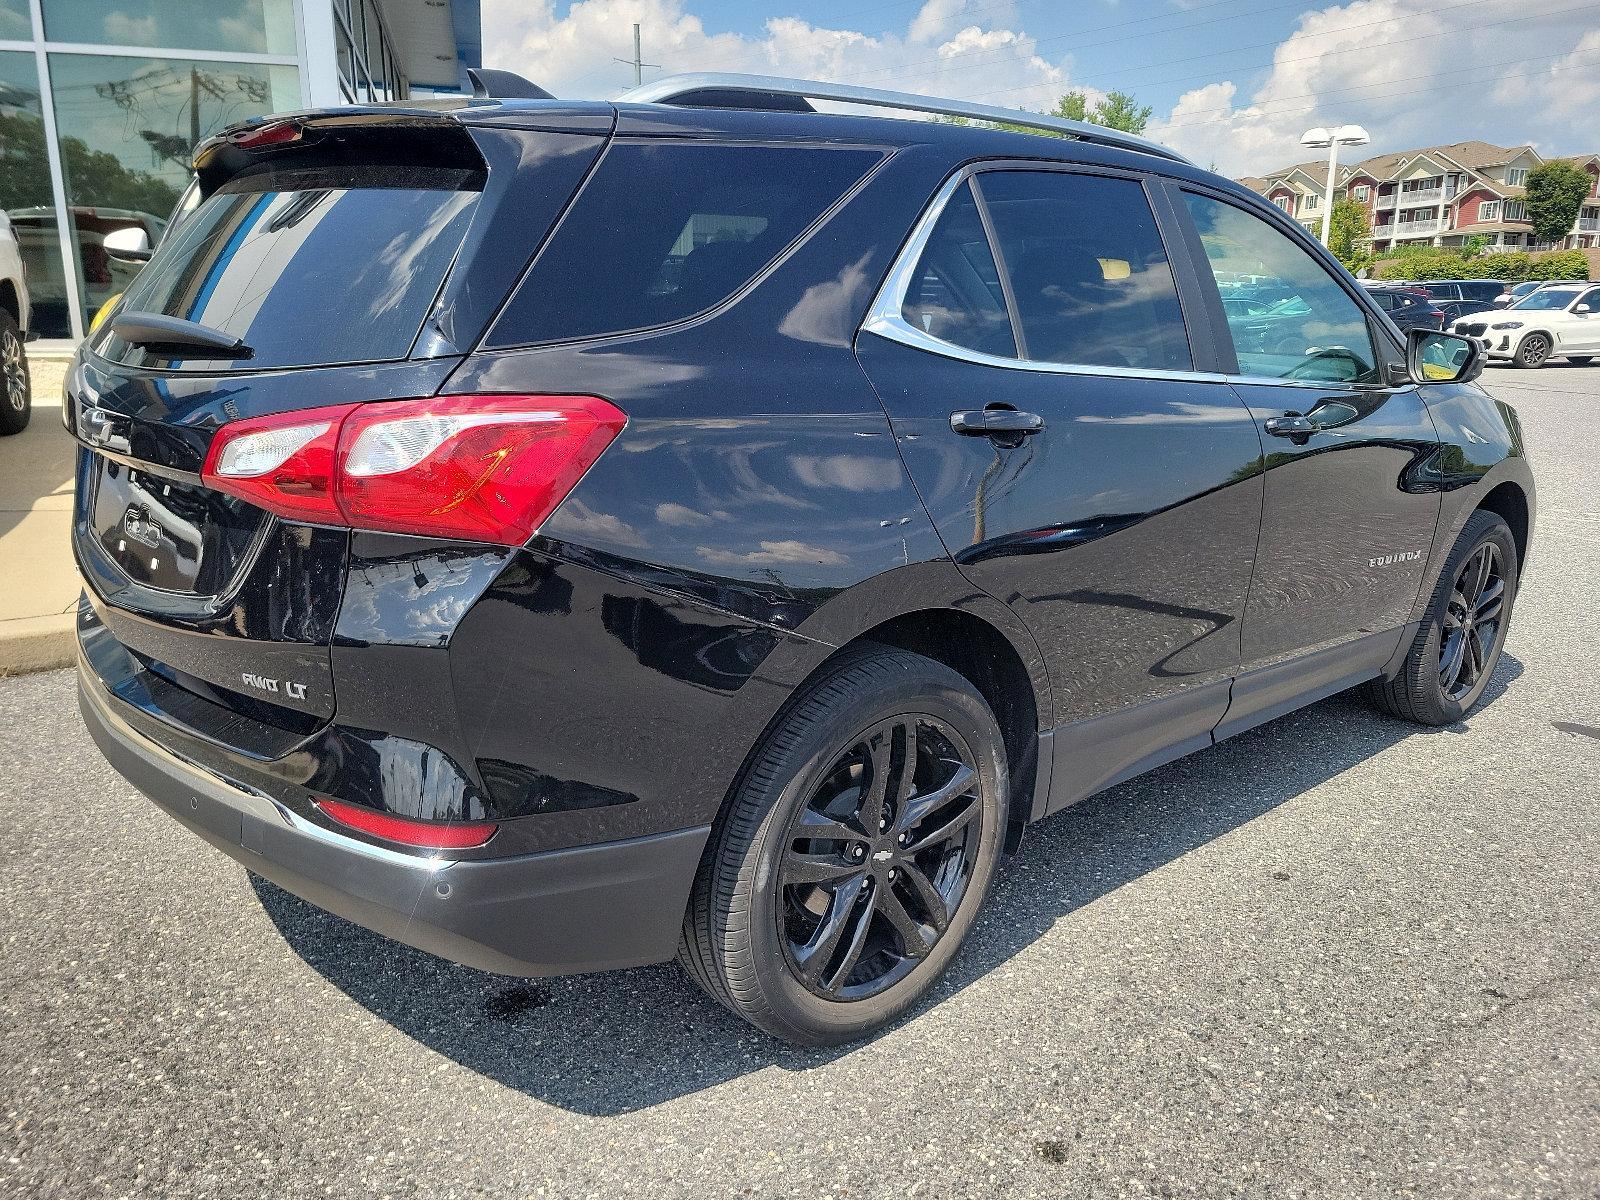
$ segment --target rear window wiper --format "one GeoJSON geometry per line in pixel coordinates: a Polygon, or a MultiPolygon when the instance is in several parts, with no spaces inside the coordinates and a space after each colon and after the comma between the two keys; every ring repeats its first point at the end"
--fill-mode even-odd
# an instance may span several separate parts
{"type": "Polygon", "coordinates": [[[131,344],[156,352],[173,351],[172,357],[240,360],[253,357],[253,350],[237,337],[194,321],[157,313],[132,311],[118,314],[111,323],[112,332],[131,344]]]}

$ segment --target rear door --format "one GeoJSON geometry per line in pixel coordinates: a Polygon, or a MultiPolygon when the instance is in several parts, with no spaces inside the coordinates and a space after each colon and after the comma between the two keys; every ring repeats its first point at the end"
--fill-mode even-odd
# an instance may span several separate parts
{"type": "Polygon", "coordinates": [[[1338,277],[1285,230],[1221,196],[1183,188],[1179,202],[1190,218],[1197,252],[1218,276],[1241,270],[1265,270],[1277,276],[1297,297],[1293,318],[1280,322],[1269,339],[1235,320],[1224,325],[1233,388],[1257,420],[1265,447],[1265,505],[1255,571],[1243,625],[1242,672],[1224,734],[1321,688],[1332,691],[1386,663],[1418,595],[1438,520],[1437,433],[1420,390],[1393,371],[1399,351],[1358,299],[1358,288],[1338,277]]]}
{"type": "Polygon", "coordinates": [[[887,407],[904,458],[949,551],[974,585],[1010,603],[1034,632],[1053,674],[1058,726],[1053,806],[1071,801],[1133,771],[1204,744],[1227,702],[1228,678],[1239,664],[1239,638],[1261,509],[1260,440],[1249,411],[1211,366],[1206,317],[1179,298],[1187,267],[1175,269],[1143,180],[1127,175],[1016,167],[984,169],[951,181],[917,230],[858,341],[858,356],[887,407]]]}
{"type": "Polygon", "coordinates": [[[475,338],[604,143],[604,136],[489,130],[475,136],[455,121],[406,114],[392,123],[307,120],[288,144],[221,143],[201,159],[204,200],[163,243],[82,355],[68,383],[68,424],[80,442],[74,548],[97,620],[139,666],[212,699],[240,696],[313,718],[327,718],[334,708],[330,643],[342,593],[349,535],[342,530],[286,521],[203,485],[200,473],[213,432],[229,421],[322,406],[433,395],[460,359],[456,337],[475,338]],[[194,321],[243,342],[248,351],[220,358],[129,343],[112,330],[116,318],[135,311],[194,321]],[[531,202],[509,184],[536,149],[543,152],[539,197],[531,202]]]}

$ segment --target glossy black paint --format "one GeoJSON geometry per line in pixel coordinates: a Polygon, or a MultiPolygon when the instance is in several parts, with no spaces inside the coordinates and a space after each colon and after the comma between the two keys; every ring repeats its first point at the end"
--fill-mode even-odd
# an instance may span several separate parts
{"type": "MultiPolygon", "coordinates": [[[[109,366],[88,347],[68,379],[74,414],[89,405],[111,414],[140,468],[191,484],[218,425],[244,416],[360,400],[488,392],[602,395],[628,415],[626,429],[521,550],[298,526],[241,509],[229,583],[213,593],[159,592],[131,581],[99,552],[86,508],[75,539],[89,597],[79,616],[87,685],[115,696],[131,728],[185,760],[268,795],[307,824],[328,827],[311,800],[323,794],[426,820],[502,820],[489,845],[453,857],[497,859],[709,827],[760,737],[807,678],[847,643],[876,636],[960,663],[972,645],[996,668],[981,684],[1006,726],[1016,825],[1278,712],[1385,669],[1472,508],[1503,504],[1527,547],[1534,493],[1514,415],[1473,385],[1301,388],[1237,379],[1221,313],[1194,266],[1193,239],[1162,181],[1207,185],[1324,257],[1304,232],[1259,198],[1194,168],[1100,147],[962,127],[814,114],[473,102],[406,119],[461,122],[486,161],[497,202],[482,204],[409,362],[300,371],[176,376],[109,366]],[[995,368],[857,332],[911,227],[942,183],[965,164],[1057,159],[1145,178],[1175,272],[1197,371],[1168,377],[995,368]],[[827,221],[723,306],[672,328],[491,353],[474,348],[614,128],[627,135],[874,147],[889,157],[827,221]],[[954,433],[949,416],[993,402],[1043,415],[1045,428],[1012,444],[954,433]],[[1301,442],[1266,432],[1269,417],[1318,408],[1334,419],[1301,442]],[[243,694],[244,671],[307,680],[303,701],[243,694]]],[[[1397,361],[1400,343],[1372,302],[1359,298],[1397,361]]],[[[84,450],[79,484],[106,468],[104,447],[84,450]]]]}

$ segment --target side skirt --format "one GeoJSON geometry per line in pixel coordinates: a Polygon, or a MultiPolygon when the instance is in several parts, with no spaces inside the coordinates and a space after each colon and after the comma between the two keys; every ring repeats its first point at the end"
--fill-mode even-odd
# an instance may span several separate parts
{"type": "Polygon", "coordinates": [[[1035,821],[1145,772],[1373,678],[1394,674],[1418,628],[1413,624],[1256,669],[1232,679],[1199,686],[1115,712],[1066,725],[1039,736],[1040,765],[1032,815],[1035,821]]]}

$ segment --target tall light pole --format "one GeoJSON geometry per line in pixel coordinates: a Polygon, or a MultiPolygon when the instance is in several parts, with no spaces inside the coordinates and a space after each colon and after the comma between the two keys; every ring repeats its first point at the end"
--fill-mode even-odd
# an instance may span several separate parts
{"type": "Polygon", "coordinates": [[[1344,125],[1337,127],[1317,127],[1306,131],[1301,140],[1302,145],[1314,148],[1328,148],[1329,155],[1321,233],[1321,241],[1327,246],[1329,239],[1337,168],[1338,150],[1341,145],[1352,146],[1364,145],[1370,142],[1370,137],[1365,129],[1357,125],[1344,125]]]}

